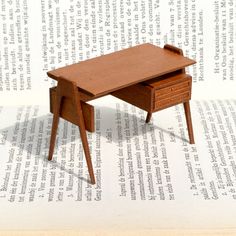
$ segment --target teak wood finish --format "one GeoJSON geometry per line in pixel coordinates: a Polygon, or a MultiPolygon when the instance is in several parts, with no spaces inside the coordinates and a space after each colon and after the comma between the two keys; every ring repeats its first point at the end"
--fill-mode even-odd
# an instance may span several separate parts
{"type": "Polygon", "coordinates": [[[191,98],[191,88],[192,80],[191,76],[186,74],[184,68],[196,62],[183,56],[182,50],[170,45],[165,45],[163,49],[148,43],[133,47],[70,65],[48,72],[48,76],[58,81],[57,87],[50,88],[50,111],[54,114],[52,127],[48,161],[52,159],[59,119],[61,117],[79,126],[80,134],[90,177],[92,184],[96,184],[86,134],[86,129],[91,132],[95,131],[94,122],[94,107],[85,102],[102,96],[110,94],[141,108],[148,112],[146,122],[150,121],[153,112],[181,103],[183,103],[185,112],[190,143],[194,143],[194,139],[191,118],[189,101],[191,98]]]}

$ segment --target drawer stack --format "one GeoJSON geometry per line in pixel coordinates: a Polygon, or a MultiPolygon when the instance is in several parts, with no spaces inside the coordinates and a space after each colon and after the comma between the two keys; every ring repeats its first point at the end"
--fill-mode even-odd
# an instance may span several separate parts
{"type": "Polygon", "coordinates": [[[160,77],[156,78],[134,85],[128,87],[117,91],[111,94],[118,98],[123,100],[151,113],[181,103],[183,103],[191,99],[191,91],[192,77],[188,74],[177,72],[173,72],[160,77]]]}
{"type": "Polygon", "coordinates": [[[155,111],[161,110],[174,105],[181,103],[183,103],[191,99],[191,88],[192,78],[191,76],[184,73],[176,74],[171,73],[173,74],[166,75],[146,82],[144,83],[149,86],[154,90],[153,107],[152,112],[155,111]]]}
{"type": "Polygon", "coordinates": [[[184,70],[177,70],[179,71],[172,72],[156,78],[151,79],[147,81],[134,85],[128,87],[117,91],[111,94],[148,112],[146,119],[147,124],[150,120],[153,112],[155,112],[178,104],[183,103],[184,107],[185,113],[189,136],[190,144],[194,144],[194,140],[190,109],[189,101],[191,97],[192,78],[190,75],[186,74],[184,70]]]}

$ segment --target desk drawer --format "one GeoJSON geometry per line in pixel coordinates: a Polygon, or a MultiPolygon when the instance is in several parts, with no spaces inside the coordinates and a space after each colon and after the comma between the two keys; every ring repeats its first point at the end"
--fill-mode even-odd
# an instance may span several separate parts
{"type": "Polygon", "coordinates": [[[186,101],[190,100],[191,97],[190,92],[186,92],[184,93],[176,94],[172,96],[171,94],[169,98],[161,99],[156,99],[154,105],[154,109],[155,111],[163,109],[171,106],[176,105],[180,103],[186,102],[186,101]]]}
{"type": "Polygon", "coordinates": [[[161,77],[147,81],[148,85],[152,87],[154,91],[153,110],[156,111],[187,101],[191,99],[191,88],[192,80],[191,76],[184,73],[178,73],[180,74],[172,73],[171,74],[161,77]]]}
{"type": "Polygon", "coordinates": [[[160,89],[156,89],[155,92],[154,106],[154,110],[160,110],[177,104],[182,103],[191,99],[191,82],[189,81],[185,81],[187,82],[183,82],[176,84],[172,85],[168,87],[160,89]]]}
{"type": "Polygon", "coordinates": [[[189,91],[191,85],[190,82],[181,82],[183,83],[179,83],[171,86],[165,87],[167,88],[157,89],[155,91],[155,97],[161,99],[159,98],[163,98],[167,96],[173,95],[187,91],[189,91]]]}

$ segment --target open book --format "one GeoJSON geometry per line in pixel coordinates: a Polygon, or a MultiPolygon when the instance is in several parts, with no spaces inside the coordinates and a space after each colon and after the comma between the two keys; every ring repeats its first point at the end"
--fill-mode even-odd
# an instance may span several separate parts
{"type": "Polygon", "coordinates": [[[0,96],[1,100],[0,117],[0,229],[17,231],[24,230],[44,230],[74,232],[100,232],[140,234],[172,233],[177,235],[201,233],[236,233],[236,141],[235,52],[235,1],[174,1],[170,0],[136,1],[74,1],[51,0],[47,1],[19,0],[21,1],[0,1],[0,96]],[[186,56],[198,62],[186,69],[193,78],[191,108],[195,142],[194,146],[189,144],[183,105],[179,105],[154,113],[150,123],[145,123],[146,112],[109,95],[90,102],[95,108],[95,133],[87,133],[97,185],[90,184],[78,127],[62,119],[60,121],[53,161],[47,161],[52,120],[53,115],[49,113],[49,89],[56,82],[47,77],[46,72],[50,70],[149,41],[159,46],[169,43],[181,48],[186,56]]]}

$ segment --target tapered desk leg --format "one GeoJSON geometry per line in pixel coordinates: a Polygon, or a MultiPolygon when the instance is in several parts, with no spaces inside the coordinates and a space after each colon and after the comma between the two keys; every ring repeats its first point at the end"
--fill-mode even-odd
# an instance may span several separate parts
{"type": "Polygon", "coordinates": [[[194,144],[195,143],[194,138],[192,125],[191,114],[189,101],[188,101],[184,103],[184,107],[186,119],[188,131],[189,136],[190,144],[194,144]]]}
{"type": "Polygon", "coordinates": [[[57,96],[56,101],[54,113],[53,118],[53,120],[51,132],[50,144],[49,151],[48,159],[49,161],[53,159],[52,158],[54,150],[56,137],[58,125],[59,121],[61,105],[62,98],[61,96],[57,96]]]}
{"type": "Polygon", "coordinates": [[[50,144],[48,161],[49,160],[53,159],[52,158],[54,148],[58,124],[61,111],[62,102],[64,97],[70,99],[73,105],[75,113],[78,118],[78,124],[81,138],[84,150],[86,160],[91,181],[92,184],[95,184],[95,177],[94,175],[92,163],[90,155],[88,142],[87,139],[85,126],[83,113],[77,87],[74,83],[66,80],[62,78],[59,79],[57,88],[56,97],[56,101],[55,108],[53,112],[54,113],[53,120],[50,144]]]}
{"type": "Polygon", "coordinates": [[[153,113],[149,112],[148,111],[146,119],[146,123],[148,123],[150,121],[152,114],[153,113]]]}
{"type": "Polygon", "coordinates": [[[89,147],[87,139],[85,126],[84,122],[84,118],[83,113],[81,107],[80,101],[78,99],[77,100],[75,95],[75,97],[75,107],[77,108],[76,110],[78,117],[79,127],[81,139],[83,146],[86,160],[89,173],[91,182],[93,184],[95,184],[95,177],[94,175],[92,163],[90,155],[89,147]]]}

